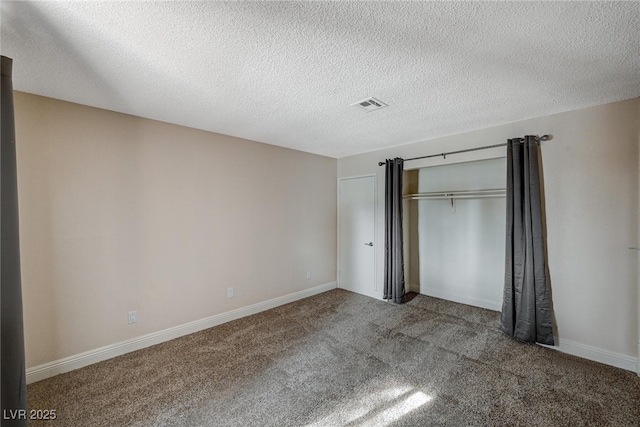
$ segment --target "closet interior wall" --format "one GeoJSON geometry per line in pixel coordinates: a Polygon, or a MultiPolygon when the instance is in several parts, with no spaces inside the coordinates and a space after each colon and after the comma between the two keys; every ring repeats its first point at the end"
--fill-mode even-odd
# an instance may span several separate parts
{"type": "MultiPolygon", "coordinates": [[[[415,201],[404,199],[403,204],[404,211],[403,222],[404,247],[405,267],[405,279],[407,292],[420,292],[420,268],[419,247],[418,224],[418,205],[415,201]]],[[[411,194],[418,193],[418,172],[417,168],[412,170],[405,170],[403,178],[403,194],[411,194]]]]}

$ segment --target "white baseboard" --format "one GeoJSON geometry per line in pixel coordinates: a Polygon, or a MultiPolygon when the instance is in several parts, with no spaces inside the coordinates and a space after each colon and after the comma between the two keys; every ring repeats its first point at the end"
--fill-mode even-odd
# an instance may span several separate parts
{"type": "MultiPolygon", "coordinates": [[[[639,363],[637,358],[579,343],[559,338],[556,346],[538,345],[583,358],[620,368],[634,372],[637,372],[639,363]]],[[[639,355],[640,353],[640,344],[639,346],[639,355]]]]}
{"type": "Polygon", "coordinates": [[[206,329],[234,320],[251,315],[330,290],[336,288],[336,282],[328,283],[237,309],[163,330],[99,348],[51,362],[32,367],[26,370],[26,378],[27,384],[42,380],[58,374],[78,369],[105,360],[206,329]]]}
{"type": "Polygon", "coordinates": [[[439,289],[431,288],[422,293],[422,294],[455,302],[469,305],[496,311],[502,311],[502,302],[493,301],[485,299],[465,296],[456,294],[452,294],[439,289]]]}

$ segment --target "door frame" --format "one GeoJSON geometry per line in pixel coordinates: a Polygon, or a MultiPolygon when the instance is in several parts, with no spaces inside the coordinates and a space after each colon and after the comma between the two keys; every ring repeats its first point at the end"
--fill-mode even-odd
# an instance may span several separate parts
{"type": "Polygon", "coordinates": [[[340,197],[341,183],[347,180],[363,178],[373,178],[374,212],[374,232],[372,237],[374,246],[374,257],[373,261],[374,275],[374,290],[371,296],[376,296],[380,293],[378,283],[378,247],[377,243],[378,227],[378,205],[377,182],[378,176],[374,173],[370,174],[354,175],[353,176],[339,177],[337,183],[337,233],[336,237],[337,251],[337,260],[336,258],[337,272],[336,282],[338,288],[341,288],[340,279],[340,271],[341,267],[340,262],[340,254],[341,250],[340,246],[341,224],[340,225],[341,212],[340,197]]]}
{"type": "MultiPolygon", "coordinates": [[[[638,143],[638,177],[637,175],[638,183],[638,204],[637,223],[638,229],[636,239],[636,245],[634,245],[636,248],[637,266],[637,308],[637,312],[640,313],[640,250],[637,249],[640,247],[640,137],[638,143]]],[[[639,313],[637,322],[638,322],[637,329],[638,327],[638,344],[638,352],[636,362],[636,373],[640,378],[640,315],[639,313]]]]}

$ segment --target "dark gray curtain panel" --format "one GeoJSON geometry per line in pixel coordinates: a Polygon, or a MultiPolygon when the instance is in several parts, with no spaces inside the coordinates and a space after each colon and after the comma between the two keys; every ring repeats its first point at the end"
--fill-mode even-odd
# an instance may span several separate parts
{"type": "Polygon", "coordinates": [[[16,154],[13,102],[12,71],[12,59],[1,56],[1,113],[0,117],[1,139],[0,165],[1,169],[1,217],[0,221],[1,245],[0,249],[1,283],[1,344],[1,386],[2,426],[27,426],[26,416],[16,411],[26,410],[26,387],[23,319],[20,266],[18,217],[16,154]]]}
{"type": "Polygon", "coordinates": [[[507,146],[507,182],[506,201],[507,207],[505,284],[500,329],[514,339],[527,342],[554,345],[547,276],[542,223],[541,190],[538,159],[538,144],[535,136],[527,136],[523,139],[509,139],[507,146]]]}
{"type": "Polygon", "coordinates": [[[384,299],[399,303],[404,302],[405,288],[403,248],[403,204],[402,199],[403,177],[403,159],[397,158],[391,160],[386,160],[385,175],[385,253],[384,276],[384,299]]]}

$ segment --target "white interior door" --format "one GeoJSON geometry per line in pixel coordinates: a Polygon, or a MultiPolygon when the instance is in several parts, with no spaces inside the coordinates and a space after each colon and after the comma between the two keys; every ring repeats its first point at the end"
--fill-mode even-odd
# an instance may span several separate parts
{"type": "Polygon", "coordinates": [[[362,177],[339,179],[339,261],[338,286],[344,289],[374,297],[376,292],[375,273],[375,186],[376,180],[374,175],[362,177]]]}

